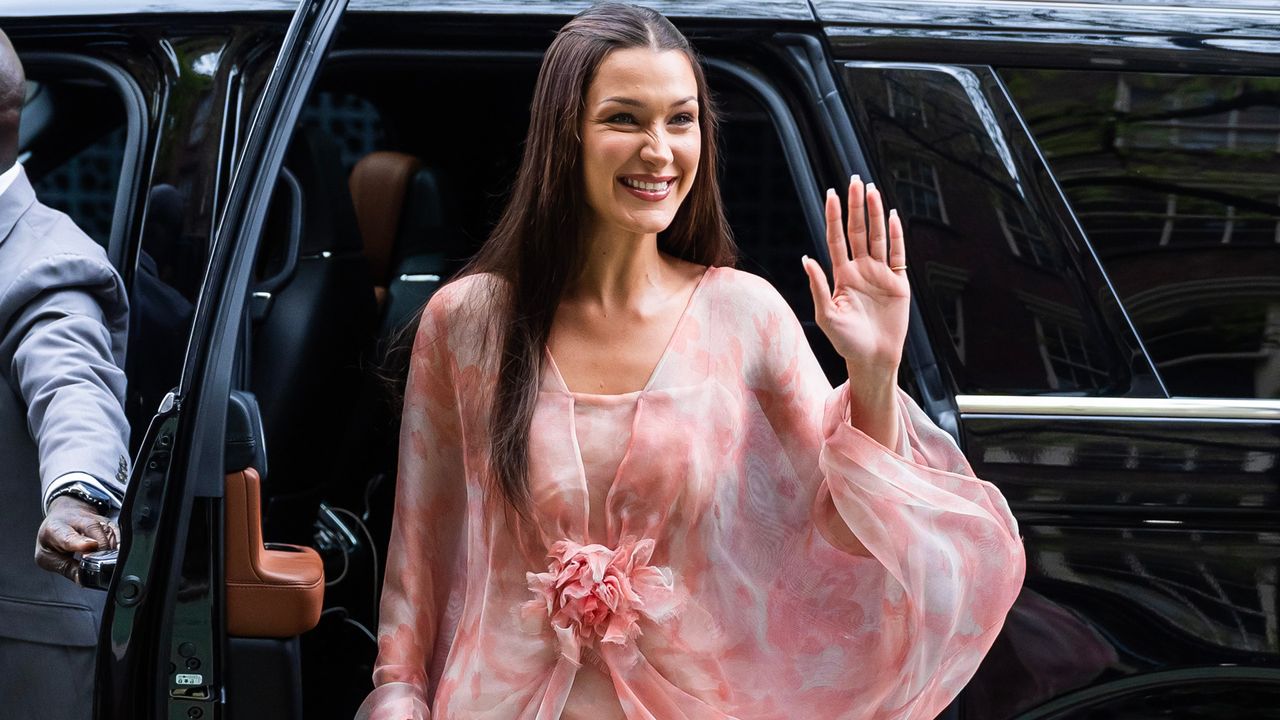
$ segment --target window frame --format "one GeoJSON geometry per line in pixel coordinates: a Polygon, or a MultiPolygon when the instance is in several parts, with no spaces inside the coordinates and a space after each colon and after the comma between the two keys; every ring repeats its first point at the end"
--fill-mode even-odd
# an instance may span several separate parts
{"type": "Polygon", "coordinates": [[[144,149],[148,136],[146,97],[137,81],[123,68],[114,63],[82,53],[38,50],[20,53],[20,58],[29,76],[44,74],[51,70],[58,76],[81,77],[90,76],[105,83],[115,91],[125,110],[125,138],[121,168],[106,251],[110,261],[121,274],[126,287],[132,296],[132,283],[139,251],[137,220],[140,215],[139,190],[143,183],[144,149]]]}

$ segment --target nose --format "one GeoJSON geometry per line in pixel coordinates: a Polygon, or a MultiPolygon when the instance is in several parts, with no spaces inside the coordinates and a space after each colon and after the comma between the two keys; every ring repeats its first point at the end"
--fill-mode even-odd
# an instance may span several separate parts
{"type": "Polygon", "coordinates": [[[673,161],[673,154],[664,131],[659,129],[646,132],[647,139],[640,153],[641,159],[647,164],[656,166],[660,169],[665,167],[673,161]]]}

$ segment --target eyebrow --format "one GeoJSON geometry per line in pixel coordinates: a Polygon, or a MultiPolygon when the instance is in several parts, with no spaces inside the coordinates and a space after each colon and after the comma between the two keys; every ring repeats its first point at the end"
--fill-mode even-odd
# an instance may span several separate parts
{"type": "MultiPolygon", "coordinates": [[[[600,104],[602,105],[609,102],[614,102],[625,105],[637,107],[644,107],[644,103],[631,98],[616,96],[610,96],[602,100],[600,104]]],[[[671,107],[676,107],[692,101],[697,101],[697,96],[689,96],[676,101],[672,103],[671,107]]]]}

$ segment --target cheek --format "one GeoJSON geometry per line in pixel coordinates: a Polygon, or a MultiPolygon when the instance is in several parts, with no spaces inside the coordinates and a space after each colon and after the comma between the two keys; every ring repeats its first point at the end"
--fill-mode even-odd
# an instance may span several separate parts
{"type": "Polygon", "coordinates": [[[623,135],[615,134],[611,137],[597,137],[584,144],[584,160],[594,175],[607,175],[612,176],[618,172],[631,156],[637,152],[636,144],[633,139],[623,135]]]}
{"type": "Polygon", "coordinates": [[[699,169],[701,145],[699,136],[695,135],[690,139],[681,139],[681,142],[672,143],[672,148],[676,163],[690,182],[695,177],[699,169]]]}

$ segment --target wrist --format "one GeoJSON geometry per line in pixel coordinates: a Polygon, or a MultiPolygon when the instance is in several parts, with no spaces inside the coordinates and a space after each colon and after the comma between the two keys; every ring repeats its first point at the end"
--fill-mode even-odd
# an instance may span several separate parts
{"type": "Polygon", "coordinates": [[[74,502],[83,508],[89,508],[94,514],[106,516],[115,506],[111,501],[110,497],[96,488],[81,482],[74,482],[53,491],[49,498],[47,515],[57,506],[65,505],[70,502],[74,502]]]}
{"type": "Polygon", "coordinates": [[[896,363],[855,363],[846,361],[846,367],[851,389],[860,388],[884,390],[896,387],[899,369],[896,363]]]}
{"type": "Polygon", "coordinates": [[[896,448],[898,443],[897,372],[884,370],[874,373],[851,367],[848,387],[848,422],[885,447],[891,449],[896,448]]]}
{"type": "Polygon", "coordinates": [[[45,515],[51,515],[60,510],[71,510],[77,512],[86,512],[96,514],[101,514],[96,506],[72,495],[60,495],[51,499],[48,506],[48,511],[45,515]]]}

